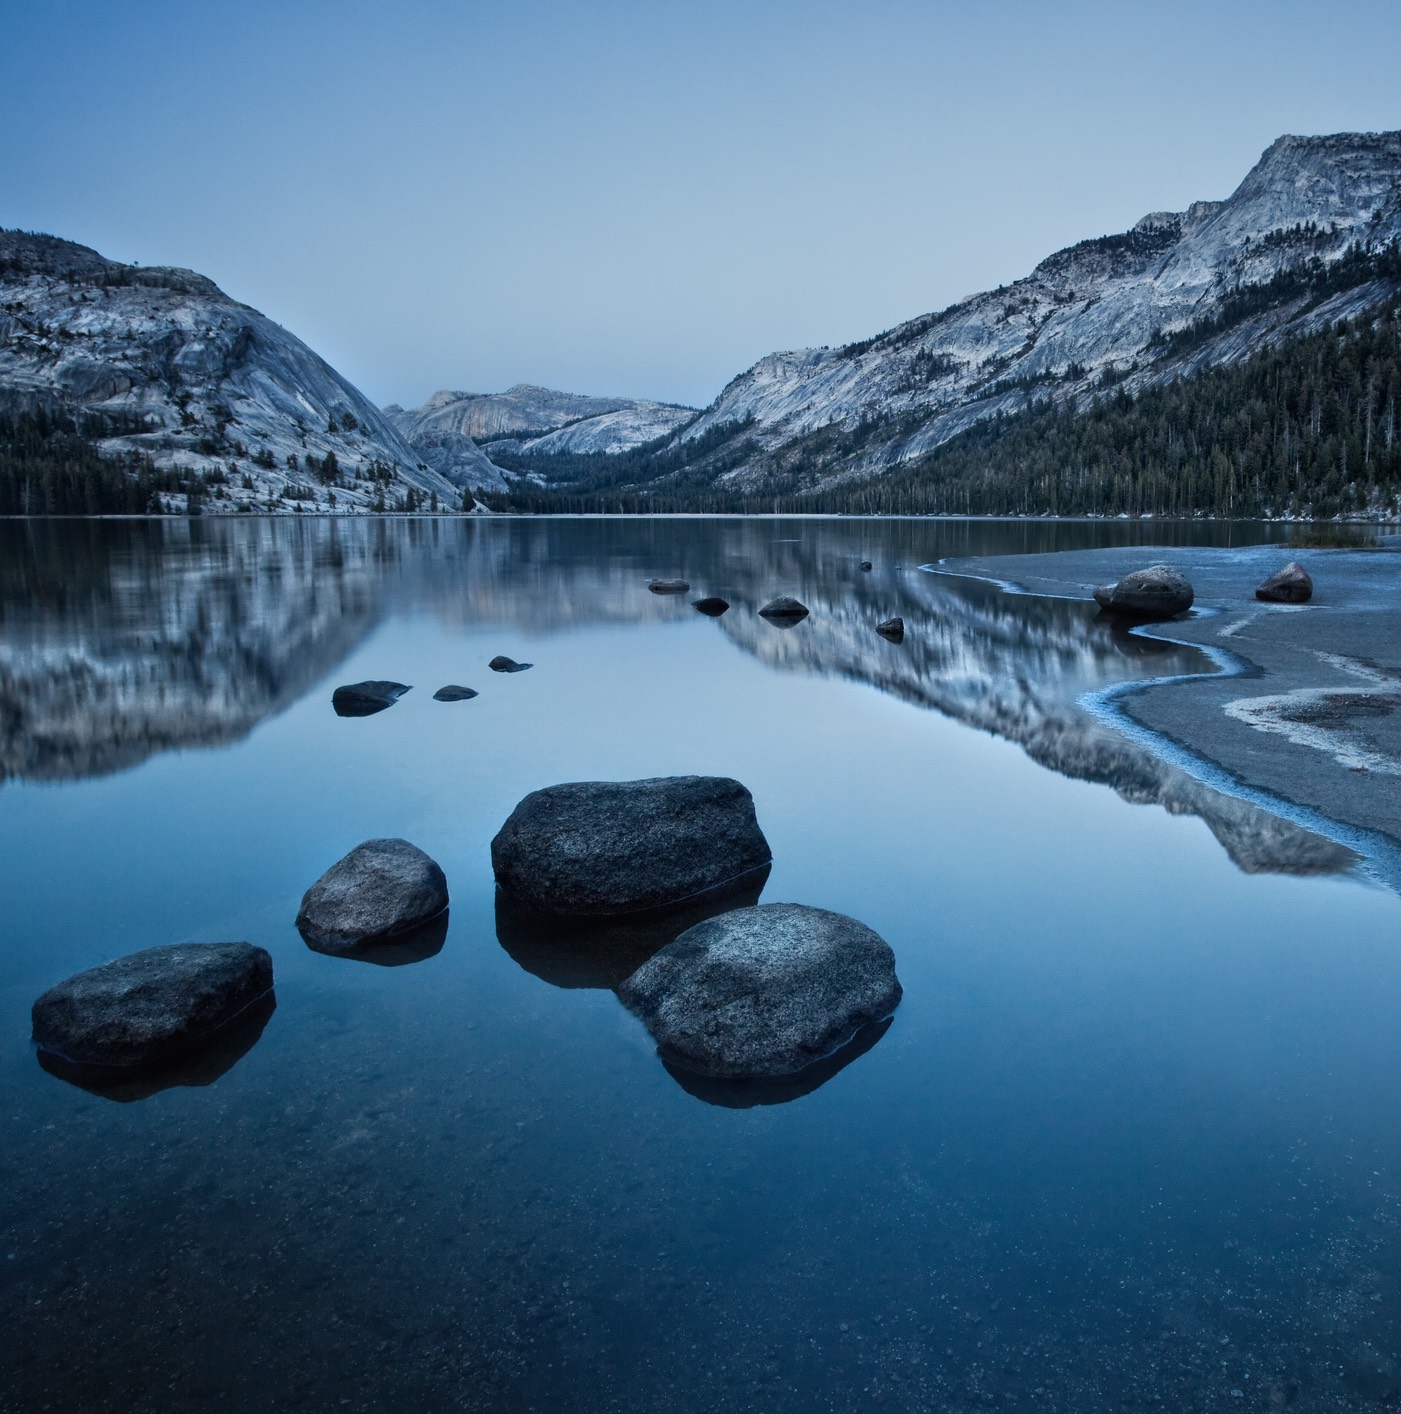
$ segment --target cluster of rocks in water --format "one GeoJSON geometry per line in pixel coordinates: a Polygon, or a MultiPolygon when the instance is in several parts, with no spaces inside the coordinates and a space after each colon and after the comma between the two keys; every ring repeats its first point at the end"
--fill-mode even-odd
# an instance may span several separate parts
{"type": "MultiPolygon", "coordinates": [[[[902,997],[891,950],[874,932],[852,918],[799,904],[757,904],[772,858],[748,789],[728,777],[685,776],[622,782],[574,782],[532,792],[517,805],[490,845],[499,912],[565,930],[579,951],[616,942],[617,925],[639,924],[643,946],[614,980],[619,997],[648,1027],[669,1070],[709,1081],[815,1077],[784,1094],[803,1093],[841,1066],[832,1059],[889,1018],[902,997]]],[[[264,948],[236,942],[157,946],[79,973],[45,992],[32,1006],[33,1037],[47,1069],[121,1076],[150,1071],[217,1043],[252,1008],[273,1002],[273,960],[264,948]]],[[[441,946],[450,898],[445,873],[425,852],[401,838],[364,841],[328,869],[304,894],[295,924],[313,951],[374,961],[415,960],[441,946]]]]}
{"type": "MultiPolygon", "coordinates": [[[[1165,564],[1157,564],[1130,573],[1113,585],[1099,586],[1093,589],[1093,598],[1105,613],[1120,619],[1151,621],[1169,619],[1189,610],[1195,600],[1192,584],[1178,569],[1165,564]]],[[[1298,604],[1309,602],[1313,591],[1312,579],[1298,562],[1290,562],[1271,576],[1255,590],[1255,596],[1259,601],[1298,604]]]]}

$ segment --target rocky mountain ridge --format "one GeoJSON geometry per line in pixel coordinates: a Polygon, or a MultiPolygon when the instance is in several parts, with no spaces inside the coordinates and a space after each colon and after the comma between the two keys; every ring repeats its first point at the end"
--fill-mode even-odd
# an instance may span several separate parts
{"type": "MultiPolygon", "coordinates": [[[[181,471],[205,510],[379,510],[433,505],[458,510],[463,482],[442,476],[409,448],[389,421],[354,387],[297,338],[257,311],[230,298],[209,279],[189,270],[129,265],[107,259],[89,248],[50,236],[0,229],[0,416],[43,415],[76,420],[106,454],[141,453],[160,469],[181,471]]],[[[167,509],[184,508],[181,495],[167,509]]]]}

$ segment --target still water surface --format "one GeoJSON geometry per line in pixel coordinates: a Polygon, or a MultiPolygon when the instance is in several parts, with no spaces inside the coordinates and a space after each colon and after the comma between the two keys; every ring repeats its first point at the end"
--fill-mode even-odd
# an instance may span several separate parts
{"type": "Polygon", "coordinates": [[[1211,670],[1196,651],[1106,630],[1087,606],[1028,598],[920,570],[943,556],[1139,541],[1267,538],[1260,528],[768,520],[327,522],[0,524],[0,844],[4,883],[0,987],[0,1259],[5,1297],[0,1408],[381,1410],[1354,1409],[1401,1394],[1401,905],[1336,844],[1203,786],[1083,714],[1079,695],[1126,679],[1211,670]],[[498,928],[487,845],[520,796],[548,783],[677,773],[726,773],[749,785],[776,861],[763,895],[854,914],[891,943],[906,998],[878,1042],[802,1095],[713,1093],[677,1082],[613,994],[611,961],[498,928]],[[144,945],[231,937],[263,944],[275,957],[278,1005],[261,1032],[170,1083],[96,1096],[43,1072],[27,1042],[29,1002],[66,974],[144,945]],[[292,927],[302,890],[364,837],[408,837],[444,865],[453,900],[443,947],[397,967],[314,955],[292,927]],[[331,689],[365,677],[415,685],[393,709],[365,719],[336,718],[331,689]],[[784,631],[753,612],[779,592],[804,599],[812,617],[784,631]],[[690,597],[651,596],[652,575],[689,578],[690,597]],[[732,601],[718,621],[688,607],[702,593],[732,601]],[[485,670],[498,652],[536,665],[515,676],[485,670]],[[897,612],[908,630],[898,647],[871,630],[897,612]],[[431,700],[446,682],[479,689],[466,704],[431,700]]]}

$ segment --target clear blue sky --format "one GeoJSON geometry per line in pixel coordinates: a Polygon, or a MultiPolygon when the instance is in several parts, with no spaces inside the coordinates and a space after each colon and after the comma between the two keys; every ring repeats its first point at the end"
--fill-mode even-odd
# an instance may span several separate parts
{"type": "Polygon", "coordinates": [[[0,58],[0,224],[63,234],[123,260],[192,266],[298,333],[377,401],[415,404],[439,386],[489,392],[519,381],[704,404],[752,360],[773,349],[845,342],[1023,274],[1047,252],[1078,239],[1125,228],[1145,212],[1226,195],[1278,134],[1401,127],[1401,3],[1044,4],[828,3],[449,3],[445,0],[356,3],[37,0],[8,7],[0,58]]]}

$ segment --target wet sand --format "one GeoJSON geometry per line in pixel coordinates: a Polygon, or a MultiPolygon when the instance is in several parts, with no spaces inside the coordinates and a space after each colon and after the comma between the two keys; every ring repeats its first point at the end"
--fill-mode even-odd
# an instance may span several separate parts
{"type": "Polygon", "coordinates": [[[1179,765],[1257,798],[1273,799],[1302,822],[1323,828],[1369,857],[1378,875],[1401,882],[1401,537],[1388,537],[1374,550],[1302,550],[1286,547],[1109,549],[1020,556],[974,557],[940,561],[937,571],[1000,582],[1013,591],[1088,600],[1095,585],[1114,582],[1132,570],[1160,562],[1178,567],[1192,581],[1197,599],[1189,615],[1132,630],[1201,646],[1218,658],[1225,671],[1209,676],[1136,685],[1094,705],[1179,765]],[[1314,599],[1301,607],[1257,602],[1254,589],[1289,559],[1298,559],[1314,580],[1314,599]]]}

